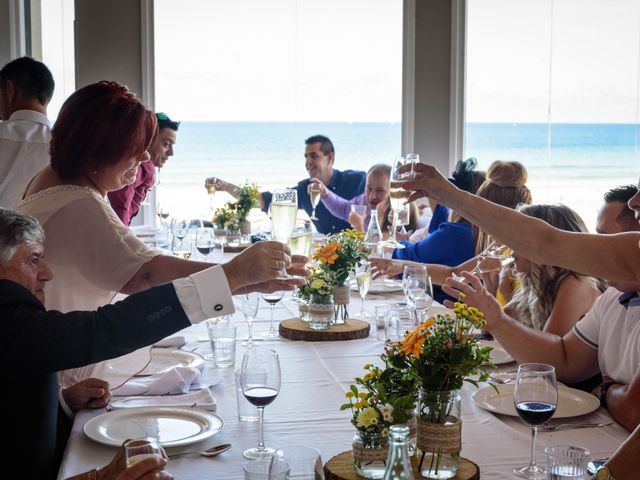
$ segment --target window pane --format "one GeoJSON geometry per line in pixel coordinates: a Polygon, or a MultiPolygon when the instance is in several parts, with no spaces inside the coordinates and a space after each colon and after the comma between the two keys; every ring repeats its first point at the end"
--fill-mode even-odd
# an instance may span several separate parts
{"type": "Polygon", "coordinates": [[[638,148],[638,92],[640,24],[640,0],[624,0],[610,2],[603,0],[469,0],[467,47],[467,101],[465,147],[466,156],[475,156],[484,168],[497,159],[519,160],[528,167],[535,203],[562,202],[577,210],[592,230],[604,191],[621,184],[636,183],[640,172],[640,156],[638,148]]]}
{"type": "Polygon", "coordinates": [[[401,150],[402,2],[382,0],[289,0],[187,1],[155,0],[156,108],[183,122],[180,126],[175,156],[161,171],[160,201],[164,204],[175,197],[174,210],[187,203],[206,210],[208,203],[203,183],[205,176],[215,176],[237,183],[250,178],[266,189],[293,185],[307,176],[303,158],[305,138],[321,132],[334,140],[336,151],[335,167],[339,169],[367,169],[376,162],[390,162],[401,150]]]}

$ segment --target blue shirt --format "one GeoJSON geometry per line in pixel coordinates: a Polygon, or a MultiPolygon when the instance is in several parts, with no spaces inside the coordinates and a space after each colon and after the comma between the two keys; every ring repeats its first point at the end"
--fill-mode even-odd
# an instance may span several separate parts
{"type": "MultiPolygon", "coordinates": [[[[345,199],[351,199],[364,192],[366,180],[366,173],[362,171],[347,170],[343,171],[333,169],[333,173],[331,181],[327,188],[339,196],[345,199]]],[[[318,220],[313,222],[320,233],[327,234],[336,233],[351,227],[349,223],[332,215],[321,202],[316,208],[316,216],[318,220]]],[[[310,196],[306,190],[311,180],[307,178],[299,182],[296,187],[298,199],[298,207],[305,210],[311,217],[312,207],[310,196]]],[[[267,214],[272,197],[271,192],[262,192],[263,198],[263,211],[267,214]]]]}
{"type": "MultiPolygon", "coordinates": [[[[453,267],[465,262],[475,255],[475,241],[471,224],[467,222],[458,223],[442,222],[436,230],[421,241],[412,243],[400,241],[405,245],[405,249],[395,249],[393,253],[393,259],[409,260],[424,263],[440,264],[453,267]]],[[[441,302],[445,299],[451,299],[438,287],[434,287],[434,297],[436,301],[441,302]]]]}
{"type": "Polygon", "coordinates": [[[428,233],[430,234],[437,230],[441,223],[448,221],[449,215],[449,210],[446,206],[442,204],[438,204],[432,214],[432,218],[431,218],[428,229],[428,233]]]}

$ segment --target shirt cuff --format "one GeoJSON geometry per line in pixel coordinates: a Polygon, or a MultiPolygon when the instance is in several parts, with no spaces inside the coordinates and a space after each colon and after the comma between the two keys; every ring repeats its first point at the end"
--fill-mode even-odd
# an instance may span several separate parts
{"type": "Polygon", "coordinates": [[[63,388],[59,389],[59,403],[62,409],[66,415],[69,419],[74,419],[75,415],[74,413],[67,404],[62,394],[62,389],[63,388]]]}
{"type": "Polygon", "coordinates": [[[221,266],[214,266],[193,274],[187,278],[177,279],[173,283],[178,299],[191,323],[197,323],[208,318],[219,317],[231,314],[235,312],[231,293],[227,279],[221,266]]]}

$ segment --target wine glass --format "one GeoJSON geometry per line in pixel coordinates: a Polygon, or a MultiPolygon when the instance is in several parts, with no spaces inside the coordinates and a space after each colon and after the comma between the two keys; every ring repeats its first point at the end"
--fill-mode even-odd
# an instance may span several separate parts
{"type": "Polygon", "coordinates": [[[295,226],[297,214],[297,191],[293,189],[274,190],[271,203],[269,208],[272,226],[272,235],[273,239],[282,243],[287,244],[292,235],[295,226]]]}
{"type": "Polygon", "coordinates": [[[210,177],[205,180],[205,188],[206,188],[209,199],[210,206],[210,210],[213,211],[214,209],[214,203],[213,205],[214,198],[217,188],[217,178],[215,177],[210,177]]]}
{"type": "Polygon", "coordinates": [[[241,310],[247,321],[248,325],[248,337],[247,341],[241,344],[248,347],[253,347],[256,341],[252,336],[252,326],[258,311],[260,297],[258,293],[254,292],[240,296],[241,306],[241,310]]]}
{"type": "Polygon", "coordinates": [[[316,182],[308,184],[308,191],[310,198],[312,206],[312,213],[310,219],[313,220],[319,220],[316,216],[316,208],[320,201],[321,197],[321,187],[316,182]]]}
{"type": "Polygon", "coordinates": [[[275,306],[283,297],[285,291],[280,291],[267,294],[262,294],[262,298],[270,305],[270,327],[268,331],[261,334],[265,337],[270,338],[279,338],[279,333],[274,327],[274,312],[275,306]]]}
{"type": "Polygon", "coordinates": [[[359,314],[356,315],[357,318],[365,319],[371,316],[367,314],[364,309],[365,303],[365,298],[369,290],[371,282],[371,262],[364,262],[356,266],[355,270],[356,280],[358,288],[359,293],[361,297],[361,308],[359,314]]]}
{"type": "Polygon", "coordinates": [[[174,238],[181,240],[187,236],[188,230],[188,222],[184,219],[178,218],[174,218],[171,223],[171,233],[174,238]]]}
{"type": "Polygon", "coordinates": [[[171,251],[173,255],[186,260],[190,259],[193,251],[191,238],[187,235],[185,229],[185,236],[181,238],[176,235],[172,240],[171,251]]]}
{"type": "Polygon", "coordinates": [[[431,279],[426,273],[426,267],[424,272],[415,269],[411,270],[411,267],[406,266],[403,275],[403,287],[407,304],[413,308],[418,322],[419,323],[424,321],[427,313],[433,302],[433,291],[431,279]]]}
{"type": "Polygon", "coordinates": [[[396,238],[396,234],[398,221],[398,213],[405,208],[405,203],[411,193],[402,188],[403,182],[411,178],[413,172],[407,172],[403,173],[399,170],[407,163],[404,157],[400,156],[395,159],[390,178],[390,204],[393,214],[393,219],[390,238],[382,244],[391,248],[405,248],[403,244],[399,243],[396,238]]]}
{"type": "Polygon", "coordinates": [[[251,459],[272,457],[276,449],[265,447],[263,433],[263,419],[264,407],[272,402],[279,393],[281,385],[281,373],[278,355],[274,350],[263,347],[255,347],[247,350],[243,358],[240,377],[240,382],[243,394],[247,400],[258,408],[260,437],[257,447],[248,449],[243,452],[244,457],[251,459]]]}
{"type": "Polygon", "coordinates": [[[199,253],[203,255],[205,260],[209,261],[208,260],[216,242],[214,233],[213,228],[205,227],[196,229],[196,248],[199,253]]]}
{"type": "Polygon", "coordinates": [[[535,450],[535,445],[537,433],[537,426],[549,420],[556,411],[557,401],[557,389],[555,368],[550,365],[536,363],[520,364],[518,369],[514,393],[514,403],[516,411],[523,420],[532,426],[532,440],[529,466],[514,469],[514,473],[521,478],[532,479],[540,479],[547,478],[545,469],[536,465],[535,450]]]}

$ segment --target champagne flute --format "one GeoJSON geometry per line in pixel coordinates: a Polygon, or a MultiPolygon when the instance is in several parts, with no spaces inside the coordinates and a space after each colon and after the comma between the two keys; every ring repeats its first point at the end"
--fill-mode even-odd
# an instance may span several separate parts
{"type": "Polygon", "coordinates": [[[263,421],[264,407],[272,402],[279,393],[281,385],[281,373],[278,355],[274,350],[263,347],[255,347],[247,350],[243,358],[240,377],[240,382],[243,394],[247,400],[258,408],[259,414],[259,425],[260,437],[257,447],[248,449],[243,452],[244,457],[251,459],[272,457],[276,449],[265,447],[263,433],[263,421]]]}
{"type": "Polygon", "coordinates": [[[355,268],[356,281],[358,288],[359,293],[361,297],[361,308],[359,314],[356,315],[357,318],[365,319],[371,316],[366,313],[364,308],[365,304],[365,298],[367,294],[370,287],[371,281],[371,262],[363,262],[355,268]]]}
{"type": "Polygon", "coordinates": [[[213,228],[207,227],[198,228],[196,232],[196,248],[200,254],[204,256],[205,261],[208,261],[211,253],[213,251],[215,243],[215,237],[214,233],[213,228]]]}
{"type": "Polygon", "coordinates": [[[273,239],[282,243],[287,244],[291,237],[295,226],[297,214],[297,191],[293,189],[275,190],[272,196],[272,200],[269,208],[272,226],[272,235],[273,239]]]}
{"type": "Polygon", "coordinates": [[[546,478],[546,472],[544,468],[537,466],[535,455],[535,447],[537,432],[537,426],[549,420],[556,411],[558,394],[557,389],[555,368],[550,365],[535,363],[528,363],[519,365],[514,392],[514,403],[516,411],[520,417],[532,427],[532,437],[530,461],[528,466],[517,468],[513,470],[518,477],[535,480],[546,478]]]}
{"type": "Polygon", "coordinates": [[[268,331],[261,334],[265,337],[270,338],[278,338],[279,334],[274,325],[274,312],[275,306],[283,297],[284,291],[277,292],[266,294],[262,294],[262,298],[270,305],[270,327],[268,331]]]}
{"type": "MultiPolygon", "coordinates": [[[[303,255],[310,258],[312,245],[312,237],[311,222],[308,220],[297,220],[293,233],[288,243],[290,250],[293,255],[303,255]]],[[[298,288],[296,288],[288,302],[293,304],[300,305],[306,303],[297,296],[298,288]]]]}
{"type": "Polygon", "coordinates": [[[403,244],[399,243],[396,238],[396,234],[398,221],[398,213],[405,208],[405,203],[411,193],[402,188],[402,183],[412,177],[413,172],[400,173],[400,169],[406,164],[404,157],[400,156],[395,159],[390,178],[390,203],[393,214],[393,219],[390,238],[382,244],[391,248],[405,248],[403,244]]]}
{"type": "Polygon", "coordinates": [[[312,206],[312,213],[310,219],[313,220],[319,220],[316,216],[316,208],[319,203],[321,199],[321,188],[316,182],[308,184],[308,194],[309,194],[312,206]]]}
{"type": "Polygon", "coordinates": [[[205,181],[205,188],[206,188],[209,199],[210,206],[210,210],[213,211],[214,209],[214,203],[213,205],[214,198],[217,188],[217,178],[215,177],[210,177],[212,178],[207,178],[205,181]]]}
{"type": "Polygon", "coordinates": [[[252,326],[258,311],[259,301],[260,297],[258,293],[253,292],[251,293],[240,296],[241,306],[241,310],[247,321],[248,325],[248,337],[247,341],[241,344],[250,348],[254,346],[257,340],[254,340],[252,334],[252,326]]]}

